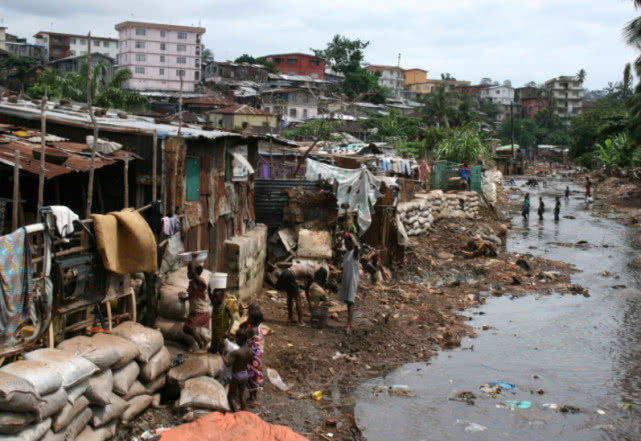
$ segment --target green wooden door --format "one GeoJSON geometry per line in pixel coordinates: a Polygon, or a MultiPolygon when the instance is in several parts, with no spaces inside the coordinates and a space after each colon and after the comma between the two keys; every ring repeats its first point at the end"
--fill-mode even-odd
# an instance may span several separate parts
{"type": "Polygon", "coordinates": [[[195,157],[187,157],[186,160],[186,201],[199,201],[199,183],[200,163],[199,158],[195,157]]]}

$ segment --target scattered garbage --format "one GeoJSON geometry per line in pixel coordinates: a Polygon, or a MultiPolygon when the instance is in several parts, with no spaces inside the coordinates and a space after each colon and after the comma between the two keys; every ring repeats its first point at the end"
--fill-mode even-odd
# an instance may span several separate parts
{"type": "Polygon", "coordinates": [[[161,427],[155,429],[146,431],[140,436],[140,440],[143,441],[156,441],[160,439],[160,435],[165,431],[170,429],[169,428],[161,427]]]}
{"type": "Polygon", "coordinates": [[[528,262],[523,259],[518,259],[516,262],[516,266],[518,266],[522,268],[523,270],[528,271],[531,269],[531,268],[528,262]]]}
{"type": "Polygon", "coordinates": [[[455,397],[451,397],[450,400],[464,402],[469,405],[474,405],[477,397],[474,393],[467,391],[462,391],[464,392],[459,392],[455,397]]]}
{"type": "Polygon", "coordinates": [[[457,425],[465,425],[464,431],[469,432],[481,432],[487,430],[487,427],[483,426],[483,425],[466,420],[463,420],[457,419],[456,422],[457,425]]]}
{"type": "Polygon", "coordinates": [[[321,400],[323,396],[323,392],[321,391],[316,391],[311,394],[311,395],[314,400],[319,401],[321,400]]]}
{"type": "Polygon", "coordinates": [[[564,405],[559,408],[560,412],[564,413],[568,413],[575,414],[580,413],[583,411],[581,409],[575,406],[571,405],[564,405]]]}
{"type": "Polygon", "coordinates": [[[516,387],[514,384],[505,382],[491,382],[487,384],[491,386],[498,386],[506,390],[512,390],[516,388],[516,387]]]}
{"type": "Polygon", "coordinates": [[[526,400],[524,401],[510,400],[506,400],[505,403],[510,409],[516,409],[514,408],[525,409],[529,409],[531,406],[531,402],[526,400]]]}
{"type": "Polygon", "coordinates": [[[275,386],[282,391],[286,391],[289,390],[289,386],[283,381],[279,374],[276,370],[271,368],[267,368],[267,376],[271,383],[275,386]]]}
{"type": "Polygon", "coordinates": [[[416,397],[416,393],[411,390],[408,385],[394,385],[389,387],[383,386],[378,386],[373,390],[377,393],[386,392],[391,396],[402,397],[406,398],[409,397],[416,397]]]}
{"type": "Polygon", "coordinates": [[[558,409],[560,407],[555,403],[544,403],[542,406],[542,407],[554,410],[558,409]]]}
{"type": "Polygon", "coordinates": [[[601,409],[597,409],[596,412],[600,415],[605,415],[606,413],[605,411],[601,409]]]}

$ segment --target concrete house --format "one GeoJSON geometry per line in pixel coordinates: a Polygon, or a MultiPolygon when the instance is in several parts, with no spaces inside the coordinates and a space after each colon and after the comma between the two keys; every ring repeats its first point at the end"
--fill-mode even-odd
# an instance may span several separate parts
{"type": "Polygon", "coordinates": [[[184,92],[193,92],[201,79],[201,38],[206,28],[126,21],[114,26],[119,33],[120,48],[118,63],[121,67],[127,67],[133,72],[133,78],[124,84],[125,88],[143,91],[180,91],[180,80],[182,76],[184,92]]]}
{"type": "Polygon", "coordinates": [[[278,54],[265,56],[266,60],[274,63],[276,69],[280,72],[287,75],[309,76],[314,79],[324,80],[324,61],[322,58],[311,55],[300,53],[288,53],[286,54],[278,54]]]}
{"type": "Polygon", "coordinates": [[[490,100],[497,106],[501,113],[497,114],[496,120],[503,121],[510,119],[511,106],[513,114],[518,116],[520,111],[517,104],[515,101],[515,92],[512,87],[504,86],[493,86],[480,90],[480,100],[490,100]]]}
{"type": "Polygon", "coordinates": [[[235,104],[228,107],[209,112],[209,121],[220,127],[230,129],[247,129],[253,127],[263,127],[276,128],[278,124],[278,119],[277,115],[271,114],[259,109],[247,105],[235,104]]]}
{"type": "Polygon", "coordinates": [[[544,86],[556,104],[553,108],[556,114],[563,120],[566,125],[571,125],[572,120],[583,111],[583,101],[585,94],[582,81],[576,76],[561,76],[545,82],[544,86]]]}
{"type": "Polygon", "coordinates": [[[263,91],[261,95],[263,102],[263,107],[266,112],[281,116],[282,121],[287,122],[299,122],[314,118],[318,113],[318,97],[307,89],[291,88],[276,88],[263,91]]]}
{"type": "MultiPolygon", "coordinates": [[[[45,46],[45,56],[48,61],[73,56],[86,54],[88,49],[88,44],[87,35],[82,35],[62,33],[58,33],[41,31],[34,35],[35,41],[37,45],[45,46]]],[[[119,42],[117,39],[97,36],[92,36],[92,52],[98,52],[106,55],[116,60],[119,50],[119,42]]]]}
{"type": "Polygon", "coordinates": [[[397,66],[375,65],[370,65],[366,67],[369,72],[381,72],[381,75],[378,81],[378,84],[389,89],[391,93],[391,97],[397,99],[401,98],[403,87],[402,69],[397,66]]]}
{"type": "MultiPolygon", "coordinates": [[[[79,72],[83,63],[86,63],[87,57],[86,55],[77,55],[74,56],[58,59],[51,62],[50,65],[55,69],[64,72],[79,72]]],[[[114,70],[115,60],[110,57],[100,53],[92,53],[90,62],[91,66],[101,63],[106,67],[106,73],[105,78],[109,79],[113,73],[114,70]]]]}

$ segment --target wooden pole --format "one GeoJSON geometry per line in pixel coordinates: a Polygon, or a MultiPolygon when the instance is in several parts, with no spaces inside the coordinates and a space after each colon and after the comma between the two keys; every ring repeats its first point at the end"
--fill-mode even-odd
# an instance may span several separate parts
{"type": "Polygon", "coordinates": [[[158,145],[157,147],[158,140],[156,131],[154,129],[152,144],[153,144],[152,157],[152,203],[157,201],[157,155],[158,145]]]}
{"type": "Polygon", "coordinates": [[[179,78],[180,78],[179,102],[179,122],[178,135],[179,139],[181,137],[181,133],[183,122],[182,108],[183,104],[183,76],[182,73],[179,78]]]}
{"type": "Polygon", "coordinates": [[[39,179],[38,192],[37,213],[39,213],[43,205],[44,201],[45,167],[46,157],[45,149],[46,143],[46,113],[47,93],[45,89],[45,93],[41,100],[41,149],[40,160],[39,179]]]}
{"type": "Polygon", "coordinates": [[[124,203],[123,207],[128,209],[129,195],[129,184],[128,179],[129,163],[129,159],[125,159],[124,162],[124,203]]]}
{"type": "Polygon", "coordinates": [[[88,185],[86,209],[85,218],[89,218],[92,209],[93,191],[95,160],[96,151],[98,139],[98,126],[93,112],[92,103],[92,80],[91,78],[92,72],[90,60],[91,60],[91,32],[88,33],[87,70],[87,99],[88,109],[93,129],[93,143],[91,149],[91,154],[88,185]]]}
{"type": "Polygon", "coordinates": [[[12,231],[17,230],[18,226],[18,210],[20,201],[19,180],[20,156],[20,151],[16,150],[14,153],[13,188],[12,211],[12,231]]]}

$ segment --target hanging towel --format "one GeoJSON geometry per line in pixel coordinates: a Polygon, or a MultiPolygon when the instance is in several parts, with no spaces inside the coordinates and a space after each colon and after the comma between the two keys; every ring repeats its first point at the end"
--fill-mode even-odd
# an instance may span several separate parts
{"type": "Polygon", "coordinates": [[[73,233],[74,229],[73,222],[79,220],[79,216],[66,206],[57,205],[55,206],[50,206],[49,208],[51,212],[54,216],[56,220],[56,228],[59,235],[63,238],[73,233]]]}
{"type": "Polygon", "coordinates": [[[161,219],[162,229],[162,233],[164,236],[168,236],[172,235],[170,231],[170,218],[166,216],[161,219]]]}
{"type": "Polygon", "coordinates": [[[1,340],[4,345],[10,345],[17,340],[15,336],[18,329],[26,320],[29,314],[32,292],[32,278],[31,253],[26,240],[27,236],[25,228],[21,228],[11,233],[0,237],[0,286],[1,290],[0,303],[0,324],[1,340]]]}
{"type": "Polygon", "coordinates": [[[106,270],[122,275],[139,272],[155,272],[157,268],[157,245],[154,235],[145,219],[136,211],[132,209],[126,209],[118,212],[113,212],[106,215],[92,214],[97,246],[102,258],[106,270]]]}

